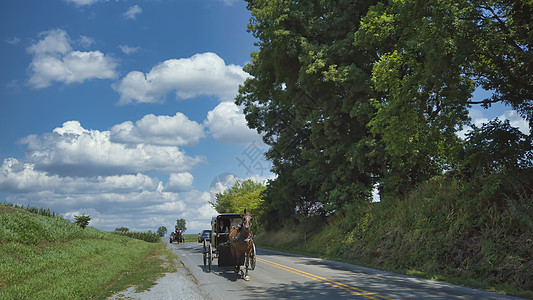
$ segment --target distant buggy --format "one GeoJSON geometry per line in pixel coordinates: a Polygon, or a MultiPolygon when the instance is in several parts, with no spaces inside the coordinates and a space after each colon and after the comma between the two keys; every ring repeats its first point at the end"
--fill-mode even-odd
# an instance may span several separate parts
{"type": "Polygon", "coordinates": [[[170,233],[169,243],[177,242],[178,244],[184,242],[184,238],[182,233],[179,227],[175,227],[175,231],[170,233]]]}

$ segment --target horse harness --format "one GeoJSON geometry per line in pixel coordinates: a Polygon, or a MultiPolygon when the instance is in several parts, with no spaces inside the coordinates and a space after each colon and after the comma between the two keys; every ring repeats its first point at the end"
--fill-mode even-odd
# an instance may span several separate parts
{"type": "Polygon", "coordinates": [[[246,237],[242,235],[241,236],[242,228],[243,227],[239,226],[237,228],[237,234],[228,242],[233,243],[238,241],[242,241],[249,244],[253,238],[252,232],[248,231],[248,236],[246,237]]]}

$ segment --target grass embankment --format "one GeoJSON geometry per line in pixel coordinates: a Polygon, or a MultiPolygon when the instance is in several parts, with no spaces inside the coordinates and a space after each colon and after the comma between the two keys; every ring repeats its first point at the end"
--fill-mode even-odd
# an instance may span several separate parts
{"type": "Polygon", "coordinates": [[[276,232],[265,232],[255,237],[257,246],[343,261],[375,268],[515,295],[533,299],[533,200],[517,189],[518,197],[502,195],[496,198],[481,194],[469,194],[468,187],[455,186],[456,181],[432,181],[405,198],[374,204],[356,210],[350,215],[330,219],[327,223],[320,220],[306,220],[298,225],[288,226],[276,232]]]}
{"type": "Polygon", "coordinates": [[[198,234],[184,234],[184,242],[190,242],[197,243],[198,241],[198,234]]]}
{"type": "Polygon", "coordinates": [[[19,209],[0,205],[0,299],[103,299],[134,284],[139,291],[148,289],[165,272],[175,272],[174,255],[167,250],[164,243],[150,243],[102,231],[89,227],[83,229],[63,218],[41,216],[19,209]]]}

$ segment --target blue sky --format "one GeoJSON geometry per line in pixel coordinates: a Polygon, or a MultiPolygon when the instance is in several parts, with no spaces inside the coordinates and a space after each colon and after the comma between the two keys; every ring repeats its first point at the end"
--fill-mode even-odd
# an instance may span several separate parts
{"type": "Polygon", "coordinates": [[[242,111],[232,103],[238,87],[248,75],[241,68],[250,60],[254,39],[246,30],[250,15],[242,1],[201,0],[182,0],[124,1],[86,0],[24,1],[1,1],[0,63],[2,67],[0,73],[0,201],[50,208],[72,220],[74,215],[83,213],[91,215],[91,226],[105,230],[124,226],[134,230],[153,230],[162,225],[170,229],[178,218],[186,219],[190,234],[208,228],[210,219],[215,213],[207,203],[214,195],[238,179],[251,178],[262,180],[269,177],[269,166],[262,156],[265,147],[256,133],[246,127],[242,111]]]}
{"type": "MultiPolygon", "coordinates": [[[[257,134],[246,127],[242,110],[232,103],[238,87],[248,75],[241,69],[250,59],[250,53],[255,50],[254,39],[246,30],[250,15],[242,0],[7,0],[0,3],[0,141],[0,201],[49,208],[72,220],[74,215],[89,214],[92,219],[90,225],[103,230],[124,226],[137,231],[155,230],[162,225],[171,229],[177,218],[185,218],[190,234],[208,228],[210,219],[215,212],[208,203],[216,193],[222,191],[239,179],[252,178],[259,181],[270,177],[269,165],[262,156],[264,145],[257,134]]],[[[493,118],[506,118],[525,132],[529,130],[526,123],[504,105],[496,105],[489,111],[474,106],[471,112],[474,123],[479,124],[493,118]]]]}

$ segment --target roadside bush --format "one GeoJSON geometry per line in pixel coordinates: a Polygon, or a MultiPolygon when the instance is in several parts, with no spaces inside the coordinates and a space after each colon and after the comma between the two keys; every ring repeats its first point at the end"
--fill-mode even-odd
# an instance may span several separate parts
{"type": "Polygon", "coordinates": [[[161,242],[161,238],[158,233],[149,231],[150,232],[142,232],[122,231],[115,231],[112,233],[119,235],[137,239],[153,243],[161,242]]]}
{"type": "Polygon", "coordinates": [[[373,267],[466,285],[510,293],[525,297],[533,297],[533,214],[533,175],[531,169],[512,174],[495,173],[482,182],[474,179],[456,178],[449,176],[439,176],[423,184],[403,198],[383,199],[382,203],[373,203],[366,206],[358,206],[346,216],[332,216],[329,223],[320,229],[309,233],[305,242],[302,236],[306,229],[304,225],[275,232],[264,232],[256,240],[258,245],[282,250],[346,260],[373,267]]]}

